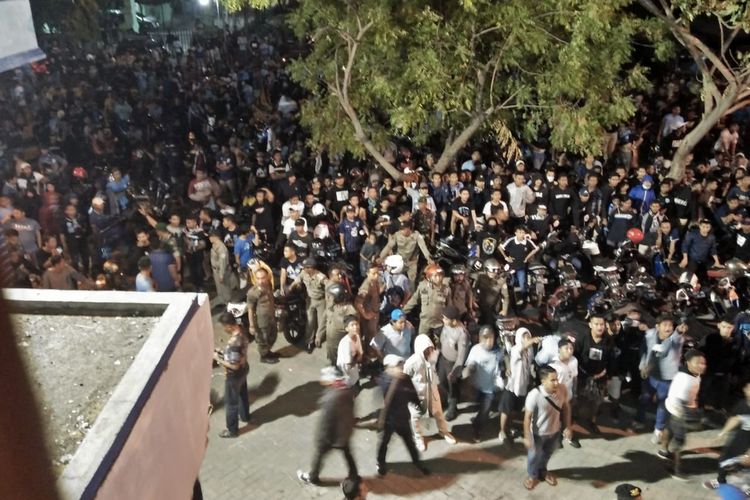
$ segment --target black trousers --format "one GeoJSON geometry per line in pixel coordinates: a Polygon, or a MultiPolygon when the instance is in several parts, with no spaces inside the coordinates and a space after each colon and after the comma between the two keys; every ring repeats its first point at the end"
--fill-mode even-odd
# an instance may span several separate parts
{"type": "Polygon", "coordinates": [[[238,434],[238,417],[245,421],[249,420],[249,405],[247,383],[247,376],[248,370],[245,369],[235,374],[227,374],[225,380],[225,409],[226,427],[232,434],[238,434]]]}
{"type": "Polygon", "coordinates": [[[449,377],[455,363],[444,358],[441,353],[438,359],[437,366],[437,371],[440,388],[445,392],[446,398],[442,400],[445,403],[449,403],[454,399],[457,403],[460,399],[460,380],[451,381],[449,377]]]}
{"type": "Polygon", "coordinates": [[[413,431],[407,421],[406,425],[397,427],[386,423],[383,429],[379,431],[379,442],[377,456],[377,464],[385,464],[388,445],[393,434],[395,433],[401,437],[411,457],[414,464],[420,464],[419,454],[414,441],[413,431]]]}
{"type": "Polygon", "coordinates": [[[317,481],[323,464],[323,458],[331,449],[338,448],[343,452],[348,468],[348,477],[353,478],[358,477],[358,470],[348,442],[342,447],[334,447],[330,445],[319,445],[316,447],[310,472],[310,479],[317,481]]]}

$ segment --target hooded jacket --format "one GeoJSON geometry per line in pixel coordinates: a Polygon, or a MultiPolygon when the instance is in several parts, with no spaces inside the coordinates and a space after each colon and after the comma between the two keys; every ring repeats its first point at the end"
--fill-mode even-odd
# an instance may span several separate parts
{"type": "Polygon", "coordinates": [[[528,349],[524,349],[523,340],[526,334],[531,335],[530,331],[526,328],[517,328],[515,335],[515,344],[510,350],[510,374],[505,388],[509,390],[517,396],[526,396],[531,377],[530,369],[532,357],[528,349]]]}
{"type": "Polygon", "coordinates": [[[651,176],[646,175],[643,179],[642,183],[631,188],[628,194],[633,202],[633,208],[637,210],[640,213],[644,213],[648,211],[651,203],[656,197],[651,176]],[[647,182],[652,185],[647,189],[642,185],[647,182]]]}
{"type": "Polygon", "coordinates": [[[431,410],[435,405],[440,406],[441,403],[438,386],[438,377],[435,368],[435,363],[431,363],[424,355],[425,350],[435,345],[427,335],[421,334],[416,337],[414,347],[414,354],[407,359],[404,365],[404,373],[410,376],[423,407],[432,414],[431,410]]]}

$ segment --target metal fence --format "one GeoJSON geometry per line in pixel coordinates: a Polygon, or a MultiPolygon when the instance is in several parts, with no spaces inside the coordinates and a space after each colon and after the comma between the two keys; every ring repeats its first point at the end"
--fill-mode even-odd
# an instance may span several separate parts
{"type": "Polygon", "coordinates": [[[193,35],[193,29],[176,29],[178,30],[158,31],[153,31],[148,33],[152,38],[166,44],[167,38],[171,35],[178,39],[183,49],[186,50],[192,45],[193,35]]]}

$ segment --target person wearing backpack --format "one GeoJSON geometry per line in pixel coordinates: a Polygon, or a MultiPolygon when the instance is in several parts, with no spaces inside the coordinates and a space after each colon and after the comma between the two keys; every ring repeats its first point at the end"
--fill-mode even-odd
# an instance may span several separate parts
{"type": "Polygon", "coordinates": [[[552,486],[557,486],[557,478],[547,471],[548,462],[560,443],[559,435],[563,424],[565,429],[562,434],[567,440],[572,440],[571,421],[571,414],[568,402],[568,392],[565,385],[559,383],[558,376],[556,370],[548,365],[543,365],[537,370],[542,384],[528,392],[525,402],[524,427],[524,444],[528,451],[527,456],[527,470],[528,476],[522,483],[527,490],[533,490],[542,480],[552,486]]]}

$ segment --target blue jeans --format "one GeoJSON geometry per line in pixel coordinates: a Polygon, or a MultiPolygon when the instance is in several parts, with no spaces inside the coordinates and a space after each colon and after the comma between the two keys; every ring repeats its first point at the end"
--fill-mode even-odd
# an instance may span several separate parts
{"type": "Polygon", "coordinates": [[[243,370],[239,373],[235,374],[227,374],[225,380],[225,411],[226,427],[232,434],[238,434],[238,417],[245,421],[249,421],[249,405],[247,383],[247,370],[243,370]]]}
{"type": "Polygon", "coordinates": [[[525,296],[527,292],[526,275],[527,272],[525,267],[516,269],[514,273],[516,282],[520,289],[521,294],[525,296]]]}
{"type": "Polygon", "coordinates": [[[638,411],[636,420],[640,422],[644,421],[646,408],[653,399],[654,393],[657,397],[657,403],[655,429],[659,430],[663,430],[666,425],[667,413],[665,406],[665,401],[667,397],[671,381],[660,380],[653,377],[649,376],[647,380],[642,380],[642,389],[638,411]]]}
{"type": "Polygon", "coordinates": [[[558,432],[553,434],[544,436],[534,435],[532,446],[527,453],[527,472],[529,477],[542,481],[544,480],[547,472],[547,465],[552,455],[559,445],[560,439],[560,433],[558,432]]]}

